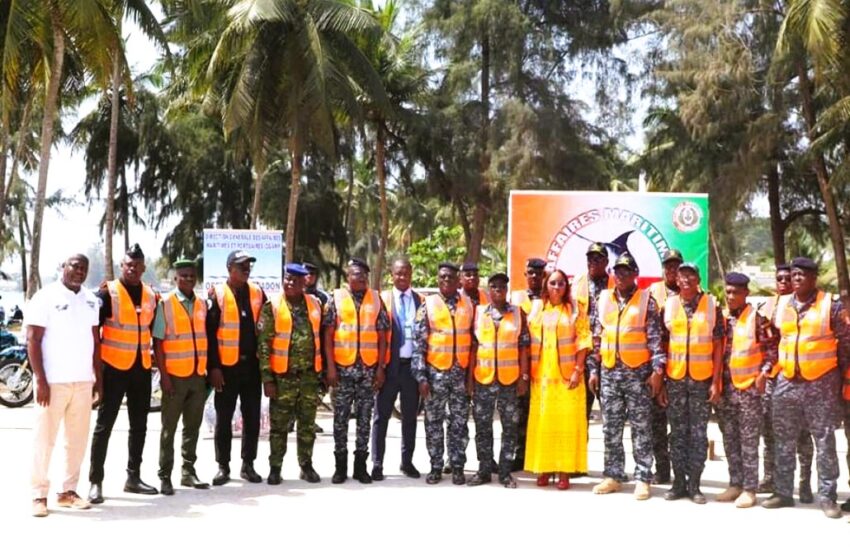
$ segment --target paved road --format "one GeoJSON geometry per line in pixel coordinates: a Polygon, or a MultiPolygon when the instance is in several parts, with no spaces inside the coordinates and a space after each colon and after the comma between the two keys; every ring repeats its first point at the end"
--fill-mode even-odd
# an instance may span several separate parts
{"type": "MultiPolygon", "coordinates": [[[[277,487],[240,481],[207,491],[179,489],[174,497],[129,495],[122,492],[126,454],[127,420],[123,410],[112,437],[104,487],[107,503],[86,512],[52,511],[47,519],[31,519],[28,481],[33,407],[0,410],[0,557],[33,548],[78,559],[102,541],[104,551],[92,557],[138,558],[166,554],[169,559],[183,553],[220,559],[247,551],[256,558],[274,546],[281,550],[275,555],[307,554],[322,558],[422,558],[451,560],[460,553],[495,559],[532,555],[566,558],[571,552],[600,558],[623,552],[638,558],[650,557],[653,546],[670,548],[656,557],[672,557],[674,549],[698,558],[750,552],[788,558],[824,551],[832,558],[846,557],[850,533],[850,522],[826,519],[814,505],[777,511],[737,509],[710,499],[724,488],[727,475],[724,461],[709,461],[703,487],[710,500],[706,506],[696,506],[685,500],[669,504],[661,498],[664,488],[654,488],[652,500],[637,503],[631,496],[631,483],[620,495],[594,496],[589,489],[599,481],[602,464],[601,425],[591,425],[590,476],[576,480],[569,492],[536,488],[532,476],[523,474],[517,490],[507,490],[495,484],[476,488],[456,487],[445,481],[436,487],[398,475],[400,423],[394,419],[390,425],[385,481],[367,486],[350,480],[345,485],[330,485],[333,462],[330,414],[321,412],[319,422],[326,432],[317,438],[315,464],[324,481],[318,486],[299,481],[292,437],[283,471],[284,483],[277,487]]],[[[148,483],[156,483],[159,417],[151,413],[142,476],[148,483]]],[[[199,448],[198,474],[209,482],[215,471],[212,438],[205,430],[199,448]]],[[[838,436],[842,467],[840,499],[848,499],[847,466],[843,459],[847,443],[841,431],[838,436]]],[[[421,424],[414,463],[425,472],[428,464],[421,424]]],[[[257,469],[267,475],[268,441],[262,439],[257,469]]],[[[54,455],[53,480],[58,480],[63,453],[59,445],[54,455]]],[[[477,467],[473,443],[469,446],[468,474],[477,467]]],[[[89,487],[84,475],[78,491],[84,496],[89,487]]],[[[720,440],[715,424],[711,426],[712,438],[720,440]]]]}

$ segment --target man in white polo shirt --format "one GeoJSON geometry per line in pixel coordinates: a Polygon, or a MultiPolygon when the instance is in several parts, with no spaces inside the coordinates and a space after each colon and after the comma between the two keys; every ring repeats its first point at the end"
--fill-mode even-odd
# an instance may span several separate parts
{"type": "Polygon", "coordinates": [[[57,506],[75,509],[87,509],[91,506],[75,492],[87,444],[93,399],[99,400],[101,392],[98,301],[92,292],[81,286],[87,277],[89,262],[86,256],[78,254],[70,257],[63,263],[61,280],[42,288],[27,304],[26,320],[28,356],[36,381],[37,412],[34,433],[34,448],[31,483],[33,497],[32,514],[37,517],[47,516],[48,473],[50,458],[60,424],[64,421],[66,461],[62,492],[57,495],[57,506]]]}

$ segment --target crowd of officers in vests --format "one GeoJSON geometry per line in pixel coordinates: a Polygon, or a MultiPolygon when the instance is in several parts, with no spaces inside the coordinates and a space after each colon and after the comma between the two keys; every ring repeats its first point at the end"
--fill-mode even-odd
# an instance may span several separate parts
{"type": "MultiPolygon", "coordinates": [[[[130,424],[125,492],[173,495],[174,436],[182,416],[181,486],[206,490],[194,468],[199,429],[209,388],[214,389],[216,486],[230,482],[232,422],[238,398],[242,413],[241,478],[255,484],[263,480],[255,469],[262,393],[270,399],[270,447],[268,485],[280,484],[288,433],[295,424],[300,478],[312,484],[321,480],[312,463],[317,404],[324,388],[333,389],[334,484],[348,479],[348,424],[352,411],[356,418],[352,477],[364,484],[383,480],[387,426],[398,397],[402,412],[401,473],[410,478],[421,477],[413,462],[419,404],[424,398],[426,442],[431,465],[425,482],[436,485],[448,473],[454,484],[481,485],[496,479],[507,488],[517,487],[512,473],[523,468],[529,385],[541,344],[547,278],[556,272],[540,258],[527,259],[523,289],[507,292],[510,280],[505,273],[492,274],[482,289],[476,264],[441,263],[437,269],[438,292],[424,297],[411,289],[411,262],[402,256],[391,263],[392,288],[381,292],[369,288],[369,265],[354,258],[347,265],[346,286],[327,293],[317,288],[318,269],[310,263],[285,265],[281,297],[272,301],[250,278],[254,257],[244,251],[233,251],[226,260],[228,279],[201,298],[196,296],[196,261],[181,259],[173,264],[176,288],[161,297],[142,281],[144,255],[137,244],[122,258],[120,278],[104,283],[96,295],[100,302],[100,364],[96,364],[94,393],[100,398],[91,447],[88,501],[65,489],[59,504],[81,509],[105,501],[102,486],[108,441],[122,401],[126,397],[130,424]],[[140,477],[151,390],[151,365],[160,369],[163,394],[158,490],[140,477]],[[465,473],[469,404],[474,412],[479,470],[467,480],[465,473]],[[498,462],[493,453],[493,416],[498,406],[503,434],[498,462]],[[372,469],[367,467],[371,438],[372,469]]],[[[600,397],[605,449],[603,480],[592,489],[597,494],[617,492],[626,481],[623,431],[628,420],[633,443],[635,499],[649,499],[651,484],[671,484],[663,498],[707,502],[699,487],[708,449],[707,427],[713,407],[718,417],[729,469],[729,487],[715,498],[744,508],[756,505],[756,493],[772,494],[760,503],[765,509],[794,506],[795,452],[800,458],[798,499],[805,504],[816,500],[830,519],[850,510],[850,501],[837,506],[838,463],[835,433],[843,421],[850,439],[850,328],[842,302],[817,288],[817,264],[802,257],[776,269],[776,295],[760,306],[748,303],[748,277],[734,272],[725,277],[726,308],[700,288],[700,270],[672,248],[663,255],[663,278],[646,289],[638,288],[639,266],[627,252],[609,266],[606,245],[594,242],[587,250],[588,272],[572,279],[568,294],[573,317],[586,316],[594,342],[585,362],[570,366],[584,374],[588,419],[594,398],[600,397]],[[814,495],[811,485],[813,451],[817,453],[818,486],[814,495]],[[759,439],[765,439],[763,477],[759,479],[759,439]]],[[[33,363],[39,388],[46,383],[40,362],[33,363]]]]}

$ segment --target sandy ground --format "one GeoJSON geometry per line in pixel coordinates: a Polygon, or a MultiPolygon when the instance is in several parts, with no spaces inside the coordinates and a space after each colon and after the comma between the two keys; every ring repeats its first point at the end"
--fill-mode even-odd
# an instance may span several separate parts
{"type": "MultiPolygon", "coordinates": [[[[815,505],[769,512],[759,507],[744,511],[712,500],[728,480],[724,461],[709,461],[702,486],[710,502],[701,507],[684,500],[669,504],[661,496],[666,487],[654,488],[651,500],[639,503],[631,497],[632,483],[617,495],[595,496],[590,490],[600,479],[603,460],[601,424],[592,423],[589,459],[590,476],[575,480],[569,492],[537,488],[530,474],[522,473],[518,490],[507,490],[496,484],[474,488],[454,486],[447,480],[434,487],[399,475],[400,421],[391,421],[383,482],[366,485],[350,480],[344,485],[330,485],[333,463],[330,413],[321,411],[318,422],[326,431],[317,438],[314,461],[323,483],[313,486],[299,480],[292,435],[283,471],[284,483],[275,487],[238,481],[206,491],[177,488],[176,496],[140,496],[123,493],[128,419],[123,409],[112,436],[104,486],[107,502],[86,512],[57,509],[51,492],[49,518],[30,518],[29,475],[33,406],[20,409],[0,409],[0,482],[0,558],[15,558],[32,550],[37,558],[58,552],[69,558],[138,558],[164,555],[168,558],[259,556],[307,555],[322,558],[436,558],[448,560],[460,554],[494,558],[550,557],[565,558],[575,553],[608,556],[626,554],[629,558],[710,557],[748,553],[776,554],[779,559],[820,553],[846,558],[850,533],[849,515],[838,521],[826,519],[815,505]]],[[[143,479],[158,486],[156,476],[159,439],[159,414],[151,413],[143,466],[143,479]]],[[[212,436],[204,429],[198,452],[198,475],[209,482],[215,472],[212,436]]],[[[841,463],[840,500],[848,499],[847,442],[841,431],[837,435],[841,463]]],[[[429,469],[421,419],[414,462],[424,474],[429,469]]],[[[256,467],[264,477],[267,473],[268,440],[262,438],[256,467]]],[[[64,451],[57,445],[51,471],[54,484],[59,480],[64,451]]],[[[468,451],[467,474],[478,466],[472,438],[468,451]]],[[[85,497],[88,490],[86,459],[78,492],[85,497]]],[[[722,454],[716,424],[709,429],[722,454]]],[[[234,458],[238,457],[239,442],[234,443],[234,458]]],[[[238,473],[239,460],[231,464],[238,473]]]]}

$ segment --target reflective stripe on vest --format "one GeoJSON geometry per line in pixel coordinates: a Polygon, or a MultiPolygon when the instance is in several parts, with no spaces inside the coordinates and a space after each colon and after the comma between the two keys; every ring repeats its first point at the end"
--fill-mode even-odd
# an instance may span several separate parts
{"type": "Polygon", "coordinates": [[[530,318],[532,314],[535,314],[543,308],[543,302],[541,298],[531,299],[529,296],[527,290],[518,290],[511,293],[510,303],[521,308],[526,314],[527,318],[530,318]]]}
{"type": "Polygon", "coordinates": [[[601,336],[601,344],[600,348],[603,365],[608,368],[614,368],[618,358],[627,366],[631,368],[637,368],[648,362],[650,358],[650,354],[647,343],[646,326],[646,317],[650,295],[647,291],[637,289],[620,312],[615,290],[605,290],[601,293],[598,304],[598,311],[599,319],[603,329],[601,336]]]}
{"type": "Polygon", "coordinates": [[[206,320],[207,308],[205,302],[195,296],[192,303],[193,309],[191,317],[184,306],[179,300],[175,292],[169,292],[162,301],[165,323],[165,335],[163,342],[166,369],[168,374],[178,377],[188,377],[195,373],[204,376],[206,372],[207,353],[208,345],[206,334],[206,320]]]}
{"type": "MultiPolygon", "coordinates": [[[[571,296],[586,316],[589,312],[590,288],[587,274],[582,274],[574,278],[574,282],[572,284],[571,296]]],[[[615,287],[613,276],[609,275],[607,278],[607,289],[612,291],[615,287]]]]}
{"type": "Polygon", "coordinates": [[[519,377],[519,350],[518,343],[521,325],[521,315],[515,311],[509,311],[504,314],[497,326],[490,314],[486,312],[488,305],[479,305],[475,313],[474,330],[478,344],[477,351],[477,359],[474,374],[476,381],[485,385],[491,385],[496,377],[502,385],[509,385],[515,382],[519,377]]]}
{"type": "MultiPolygon", "coordinates": [[[[288,361],[292,330],[292,320],[290,308],[285,299],[285,295],[281,294],[279,300],[272,305],[275,319],[275,329],[270,356],[270,367],[275,374],[284,374],[288,372],[288,361]]],[[[314,353],[314,371],[320,372],[322,368],[319,336],[322,312],[320,303],[317,298],[309,294],[304,294],[308,317],[313,335],[314,353]]]]}
{"type": "Polygon", "coordinates": [[[139,310],[135,307],[127,290],[117,279],[106,283],[111,302],[111,316],[105,320],[101,333],[101,359],[118,370],[129,370],[135,362],[137,355],[141,356],[142,366],[148,370],[151,366],[151,335],[150,326],[154,317],[156,306],[156,295],[148,285],[142,283],[142,294],[139,310]]]}
{"type": "Polygon", "coordinates": [[[552,343],[556,345],[561,374],[564,379],[570,378],[575,368],[577,348],[577,340],[575,328],[577,307],[572,304],[549,306],[528,319],[532,343],[531,348],[531,376],[535,379],[539,379],[539,373],[538,368],[545,343],[552,343]]]}
{"type": "Polygon", "coordinates": [[[449,370],[456,361],[463,369],[468,366],[471,347],[474,309],[468,297],[459,294],[454,315],[440,294],[432,294],[426,298],[425,304],[429,322],[429,333],[427,339],[427,350],[426,359],[428,364],[437,369],[443,371],[449,370]]]}
{"type": "Polygon", "coordinates": [[[791,302],[794,295],[782,296],[778,304],[774,324],[779,329],[781,337],[779,344],[779,362],[783,375],[789,379],[794,377],[797,365],[803,378],[810,381],[818,378],[838,367],[837,354],[837,340],[830,326],[832,297],[819,290],[814,302],[805,313],[803,317],[799,317],[791,302]]]}
{"type": "Polygon", "coordinates": [[[738,317],[731,336],[731,350],[729,362],[729,368],[733,385],[738,389],[745,390],[752,386],[759,372],[763,359],[763,355],[756,334],[758,314],[752,306],[748,304],[738,317]]]}
{"type": "MultiPolygon", "coordinates": [[[[777,294],[773,297],[769,299],[759,308],[758,312],[767,319],[769,320],[770,325],[774,325],[776,312],[778,303],[781,296],[777,294]]],[[[770,373],[770,377],[775,377],[783,369],[781,364],[778,359],[776,364],[774,364],[770,373]]]]}
{"type": "Polygon", "coordinates": [[[664,320],[669,333],[669,340],[667,374],[671,379],[678,380],[683,379],[686,374],[698,381],[709,379],[713,373],[713,331],[716,319],[716,302],[711,295],[701,293],[697,308],[689,320],[679,295],[670,296],[665,303],[664,320]]]}
{"type": "Polygon", "coordinates": [[[336,364],[345,367],[354,364],[358,355],[365,366],[372,366],[377,363],[378,355],[378,333],[376,328],[381,304],[380,296],[377,290],[367,289],[365,293],[358,312],[356,308],[354,298],[348,290],[343,288],[334,290],[333,294],[337,317],[334,339],[334,360],[336,364]]]}
{"type": "MultiPolygon", "coordinates": [[[[217,336],[221,365],[230,366],[235,365],[239,360],[240,318],[235,296],[227,283],[216,286],[215,292],[221,315],[217,336]]],[[[253,283],[248,282],[250,304],[255,326],[258,322],[263,300],[261,289],[253,283]]]]}

